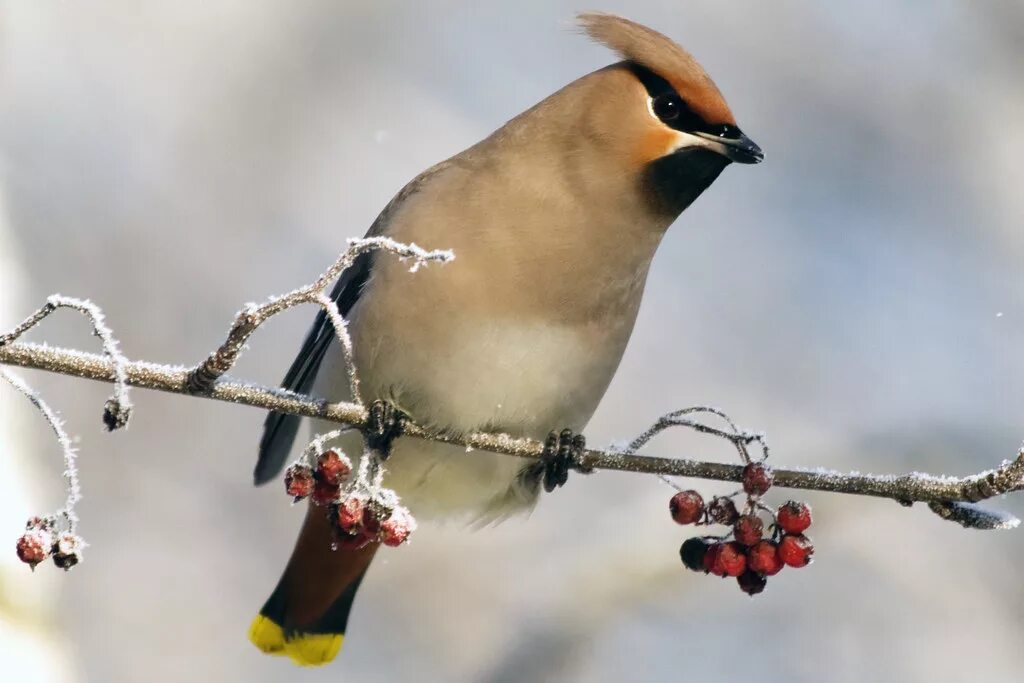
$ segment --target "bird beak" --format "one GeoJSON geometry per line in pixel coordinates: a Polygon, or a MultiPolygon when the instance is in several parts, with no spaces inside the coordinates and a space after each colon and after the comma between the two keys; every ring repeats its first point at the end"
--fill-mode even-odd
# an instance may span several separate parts
{"type": "Polygon", "coordinates": [[[741,132],[738,137],[728,137],[702,132],[691,133],[705,141],[703,146],[716,152],[735,162],[745,164],[753,164],[760,163],[764,158],[763,152],[757,144],[741,132]]]}

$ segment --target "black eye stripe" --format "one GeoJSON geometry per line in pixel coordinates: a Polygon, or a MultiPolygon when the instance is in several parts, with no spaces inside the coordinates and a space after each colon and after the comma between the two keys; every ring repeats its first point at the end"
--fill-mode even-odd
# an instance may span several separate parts
{"type": "Polygon", "coordinates": [[[741,137],[742,133],[738,127],[728,124],[721,124],[723,125],[708,126],[706,132],[728,139],[738,139],[741,137]]]}
{"type": "Polygon", "coordinates": [[[661,121],[672,128],[684,132],[704,132],[727,138],[739,138],[739,128],[726,124],[709,124],[693,111],[668,82],[650,70],[638,64],[630,63],[630,69],[645,88],[651,100],[652,109],[661,121]],[[671,116],[670,109],[678,112],[671,116]]]}

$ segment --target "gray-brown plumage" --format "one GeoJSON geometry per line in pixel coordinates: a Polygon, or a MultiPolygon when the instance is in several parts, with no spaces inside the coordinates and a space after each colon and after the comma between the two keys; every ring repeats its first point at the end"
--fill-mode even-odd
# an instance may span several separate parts
{"type": "MultiPolygon", "coordinates": [[[[613,15],[585,14],[579,18],[586,33],[617,51],[624,60],[580,78],[505,124],[489,137],[419,176],[390,203],[370,231],[404,242],[455,250],[455,262],[410,273],[406,264],[385,256],[368,258],[334,293],[349,319],[365,399],[387,399],[419,424],[452,431],[495,430],[538,439],[560,428],[582,431],[612,379],[633,328],[650,264],[664,231],[731,161],[754,163],[762,153],[740,130],[718,89],[693,57],[663,35],[613,15]]],[[[419,518],[457,518],[476,522],[496,520],[531,508],[538,497],[538,476],[513,457],[472,453],[440,444],[399,439],[394,445],[385,482],[419,518]]],[[[345,619],[351,602],[352,565],[370,558],[339,551],[302,560],[312,534],[306,532],[263,616],[284,630],[281,642],[253,633],[261,648],[294,654],[305,633],[324,633],[305,589],[300,617],[281,586],[316,585],[321,589],[323,614],[337,624],[335,601],[343,601],[345,619]]],[[[286,383],[333,400],[347,399],[347,378],[329,323],[320,315],[286,383]]],[[[280,470],[291,444],[295,418],[271,414],[261,446],[256,480],[265,482],[280,470]]],[[[356,437],[342,446],[352,455],[361,451],[356,437]]]]}

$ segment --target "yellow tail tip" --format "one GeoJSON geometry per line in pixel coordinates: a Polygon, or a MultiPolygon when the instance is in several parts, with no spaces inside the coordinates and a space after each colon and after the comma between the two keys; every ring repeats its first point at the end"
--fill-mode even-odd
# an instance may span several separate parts
{"type": "Polygon", "coordinates": [[[294,663],[303,666],[317,666],[325,664],[333,660],[339,652],[344,638],[343,634],[307,634],[299,633],[284,642],[285,652],[294,663]]]}
{"type": "Polygon", "coordinates": [[[259,613],[254,619],[249,630],[249,640],[264,653],[275,655],[285,655],[285,642],[284,633],[281,627],[271,619],[259,613]]]}
{"type": "Polygon", "coordinates": [[[271,619],[261,614],[256,616],[249,629],[249,640],[264,653],[277,656],[287,655],[292,661],[301,666],[317,666],[325,664],[333,660],[341,649],[344,634],[321,634],[297,633],[286,639],[283,629],[271,619]]]}

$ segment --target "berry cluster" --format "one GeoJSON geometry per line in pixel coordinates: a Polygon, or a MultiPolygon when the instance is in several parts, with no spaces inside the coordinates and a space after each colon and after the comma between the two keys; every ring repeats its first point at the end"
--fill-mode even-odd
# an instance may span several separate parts
{"type": "Polygon", "coordinates": [[[408,510],[399,504],[392,492],[368,484],[363,472],[352,478],[352,461],[344,454],[330,448],[316,456],[315,468],[300,461],[290,466],[285,473],[285,491],[297,502],[308,497],[315,505],[324,507],[335,532],[334,548],[359,549],[378,541],[390,547],[402,545],[416,529],[416,521],[408,510]]]}
{"type": "Polygon", "coordinates": [[[31,517],[26,524],[26,531],[18,540],[16,544],[17,555],[21,561],[27,564],[34,570],[36,566],[50,557],[56,566],[65,570],[69,570],[80,562],[82,550],[85,544],[79,537],[70,532],[56,533],[56,519],[50,518],[31,517]]]}
{"type": "Polygon", "coordinates": [[[774,478],[770,469],[762,463],[750,463],[744,467],[742,481],[746,502],[742,515],[731,497],[714,497],[707,505],[697,491],[689,490],[676,493],[670,501],[670,512],[675,522],[685,525],[717,524],[731,527],[731,531],[723,536],[701,536],[686,540],[679,549],[682,562],[689,569],[724,577],[735,577],[741,589],[750,596],[764,591],[768,577],[777,574],[784,566],[803,567],[811,562],[814,547],[803,533],[811,524],[811,510],[804,502],[789,501],[774,511],[761,503],[760,498],[771,487],[774,478]],[[771,515],[771,522],[765,538],[765,523],[759,515],[759,510],[771,515]]]}

